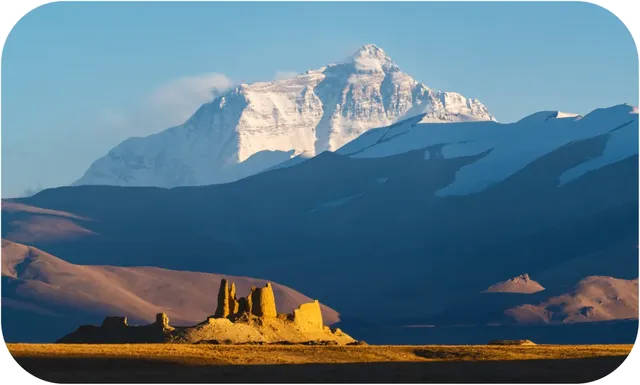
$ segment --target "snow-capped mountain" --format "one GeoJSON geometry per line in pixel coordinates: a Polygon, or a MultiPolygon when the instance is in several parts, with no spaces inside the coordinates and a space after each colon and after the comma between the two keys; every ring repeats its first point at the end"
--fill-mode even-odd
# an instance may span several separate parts
{"type": "Polygon", "coordinates": [[[434,90],[405,73],[376,45],[365,45],[344,63],[329,65],[316,70],[311,70],[288,79],[241,85],[203,105],[183,124],[143,138],[130,138],[115,147],[105,156],[96,160],[75,185],[98,184],[136,186],[161,186],[200,185],[233,181],[261,171],[301,154],[308,157],[326,150],[335,150],[372,128],[385,126],[416,115],[422,115],[422,121],[445,122],[495,120],[486,107],[476,99],[467,98],[457,93],[434,90]]]}

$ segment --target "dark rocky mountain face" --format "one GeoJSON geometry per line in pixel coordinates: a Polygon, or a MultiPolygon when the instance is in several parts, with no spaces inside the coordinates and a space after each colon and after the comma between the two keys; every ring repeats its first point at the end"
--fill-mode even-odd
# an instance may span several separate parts
{"type": "Polygon", "coordinates": [[[602,153],[607,143],[607,134],[569,143],[536,160],[513,175],[477,194],[441,197],[434,193],[451,182],[461,167],[482,158],[487,153],[448,159],[424,159],[424,149],[380,158],[354,158],[327,152],[293,167],[277,169],[228,184],[167,189],[105,186],[82,186],[51,189],[14,202],[75,214],[64,219],[88,232],[65,232],[63,227],[55,236],[39,237],[33,229],[39,221],[55,219],[56,215],[16,210],[3,212],[2,236],[27,243],[79,264],[141,265],[263,277],[291,286],[333,307],[347,319],[366,318],[399,325],[437,318],[441,320],[445,310],[494,283],[527,271],[546,288],[545,295],[561,294],[587,275],[604,275],[630,279],[638,276],[638,160],[637,155],[603,166],[563,185],[557,179],[565,171],[602,153]]]}

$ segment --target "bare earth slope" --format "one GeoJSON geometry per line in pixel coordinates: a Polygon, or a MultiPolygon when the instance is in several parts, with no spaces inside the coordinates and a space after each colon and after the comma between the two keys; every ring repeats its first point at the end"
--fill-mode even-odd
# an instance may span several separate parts
{"type": "MultiPolygon", "coordinates": [[[[153,321],[156,313],[166,312],[176,325],[195,324],[213,313],[217,305],[217,291],[222,278],[229,278],[236,282],[240,294],[245,295],[252,286],[264,286],[267,281],[261,279],[148,267],[89,266],[72,264],[36,248],[2,239],[2,300],[3,312],[11,309],[33,314],[47,314],[47,322],[41,327],[46,329],[48,323],[54,323],[56,318],[63,319],[74,316],[85,322],[96,323],[106,315],[116,315],[127,316],[132,323],[153,321]]],[[[312,301],[312,299],[288,287],[273,282],[278,311],[289,313],[301,304],[312,301]]],[[[330,324],[339,321],[339,313],[321,304],[325,323],[330,324]]],[[[5,337],[11,340],[12,336],[3,319],[3,330],[5,337]]],[[[67,331],[76,326],[78,322],[68,323],[67,331]]]]}
{"type": "Polygon", "coordinates": [[[532,294],[546,289],[536,281],[531,279],[527,273],[509,279],[505,281],[499,282],[488,287],[484,292],[491,293],[511,293],[532,294]]]}
{"type": "Polygon", "coordinates": [[[601,321],[620,319],[638,319],[638,279],[628,280],[604,276],[590,276],[581,280],[571,292],[550,298],[537,305],[528,304],[522,305],[506,310],[506,314],[521,323],[567,323],[601,321]]]}
{"type": "Polygon", "coordinates": [[[44,242],[49,242],[63,239],[68,240],[76,240],[97,235],[92,231],[84,227],[91,219],[79,216],[68,212],[57,210],[51,210],[6,200],[2,200],[2,210],[3,214],[12,217],[12,229],[6,233],[6,237],[17,242],[29,243],[33,241],[44,242]]]}

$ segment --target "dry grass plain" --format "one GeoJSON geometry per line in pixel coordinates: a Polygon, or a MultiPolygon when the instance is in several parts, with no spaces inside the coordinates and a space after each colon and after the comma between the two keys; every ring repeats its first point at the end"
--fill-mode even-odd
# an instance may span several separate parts
{"type": "Polygon", "coordinates": [[[8,344],[9,350],[21,366],[39,378],[56,382],[587,382],[604,376],[619,366],[631,349],[633,345],[545,345],[523,346],[461,345],[388,346],[382,345],[358,346],[252,345],[121,344],[8,344]]]}

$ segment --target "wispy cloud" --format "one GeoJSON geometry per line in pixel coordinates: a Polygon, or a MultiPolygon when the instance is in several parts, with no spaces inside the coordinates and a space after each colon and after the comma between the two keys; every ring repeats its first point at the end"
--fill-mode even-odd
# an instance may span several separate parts
{"type": "Polygon", "coordinates": [[[206,73],[193,76],[186,76],[170,80],[154,88],[142,99],[138,105],[134,105],[129,109],[104,108],[99,115],[99,124],[101,128],[110,131],[123,139],[132,136],[142,136],[183,123],[196,111],[199,106],[212,100],[218,95],[229,89],[234,84],[226,75],[218,73],[206,73]]]}
{"type": "Polygon", "coordinates": [[[20,196],[23,197],[30,197],[43,190],[43,186],[39,183],[38,183],[34,186],[28,187],[24,190],[20,196]]]}
{"type": "Polygon", "coordinates": [[[209,73],[201,75],[181,77],[166,83],[156,88],[151,94],[147,102],[147,107],[163,113],[167,119],[175,124],[179,124],[185,120],[202,104],[211,100],[220,93],[226,90],[232,86],[232,82],[227,76],[217,73],[209,73]]]}

